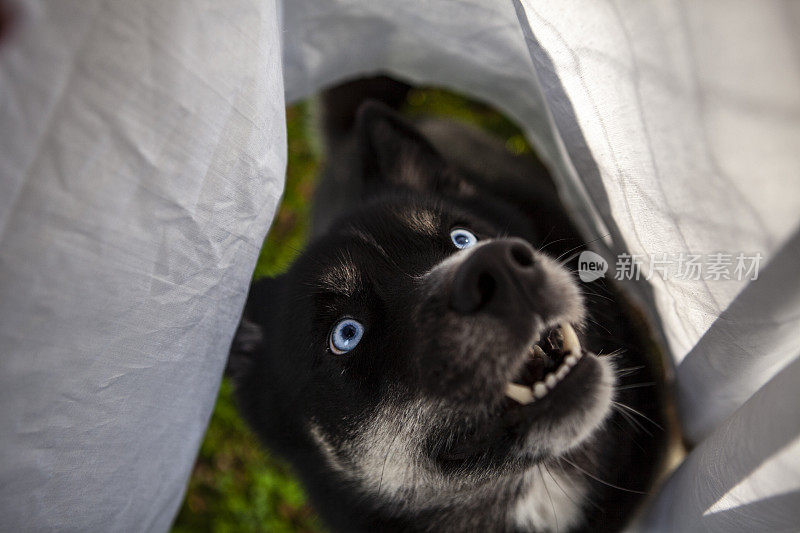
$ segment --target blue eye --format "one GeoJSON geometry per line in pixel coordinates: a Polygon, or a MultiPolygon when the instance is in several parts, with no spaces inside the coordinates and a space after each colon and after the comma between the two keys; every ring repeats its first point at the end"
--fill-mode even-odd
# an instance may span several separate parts
{"type": "Polygon", "coordinates": [[[332,330],[330,337],[330,350],[336,354],[342,354],[348,352],[354,348],[360,341],[364,332],[364,328],[362,324],[356,320],[347,318],[339,321],[332,330]]]}
{"type": "Polygon", "coordinates": [[[457,248],[461,249],[468,248],[474,245],[478,240],[473,233],[467,230],[463,229],[455,229],[451,231],[450,236],[453,243],[457,248]]]}

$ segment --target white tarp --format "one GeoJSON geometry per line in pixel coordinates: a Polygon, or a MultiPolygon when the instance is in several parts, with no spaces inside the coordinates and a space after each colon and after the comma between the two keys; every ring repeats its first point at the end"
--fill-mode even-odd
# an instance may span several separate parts
{"type": "Polygon", "coordinates": [[[406,1],[346,0],[128,2],[91,0],[24,2],[25,17],[10,40],[0,45],[0,462],[0,529],[165,530],[176,510],[208,415],[257,251],[280,193],[285,157],[283,98],[293,101],[350,76],[384,70],[414,81],[445,86],[490,102],[515,118],[550,165],[582,224],[615,271],[621,253],[637,256],[643,280],[626,282],[652,314],[671,356],[682,421],[689,441],[698,445],[660,493],[641,527],[671,531],[792,530],[800,523],[800,177],[800,3],[774,0],[612,1],[582,0],[406,1]],[[736,274],[737,258],[761,256],[757,280],[736,274]],[[674,270],[697,254],[703,269],[699,281],[674,270]]]}

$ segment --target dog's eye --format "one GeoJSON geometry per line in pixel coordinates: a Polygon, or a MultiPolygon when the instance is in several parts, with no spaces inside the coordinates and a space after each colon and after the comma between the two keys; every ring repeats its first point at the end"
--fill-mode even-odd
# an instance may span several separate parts
{"type": "Polygon", "coordinates": [[[354,348],[360,341],[364,331],[363,325],[359,322],[353,319],[347,318],[339,321],[333,329],[330,335],[330,348],[333,353],[338,354],[342,354],[348,352],[354,348]]]}
{"type": "Polygon", "coordinates": [[[451,231],[450,236],[453,243],[457,248],[461,249],[468,248],[474,245],[478,240],[473,233],[469,231],[464,229],[459,228],[451,231]]]}

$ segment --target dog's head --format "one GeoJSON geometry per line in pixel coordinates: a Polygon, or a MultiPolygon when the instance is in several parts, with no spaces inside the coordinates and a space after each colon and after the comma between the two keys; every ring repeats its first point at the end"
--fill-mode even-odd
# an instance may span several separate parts
{"type": "Polygon", "coordinates": [[[264,439],[295,462],[297,469],[334,476],[341,485],[390,508],[450,507],[475,495],[502,492],[521,496],[529,469],[555,459],[588,440],[609,412],[613,379],[609,364],[580,349],[585,307],[573,276],[556,261],[531,246],[545,237],[534,234],[528,220],[513,209],[480,194],[458,176],[415,129],[381,106],[369,105],[359,115],[360,171],[346,187],[358,188],[364,202],[334,224],[305,250],[285,275],[254,283],[231,355],[244,412],[264,439]]]}

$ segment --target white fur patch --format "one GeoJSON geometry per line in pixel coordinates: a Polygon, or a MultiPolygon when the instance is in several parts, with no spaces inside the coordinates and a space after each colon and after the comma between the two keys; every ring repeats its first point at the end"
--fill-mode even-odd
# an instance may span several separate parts
{"type": "MultiPolygon", "coordinates": [[[[436,506],[462,506],[467,512],[471,505],[489,496],[489,492],[506,490],[521,479],[517,476],[496,478],[490,481],[473,478],[467,474],[457,480],[444,476],[421,449],[423,435],[429,426],[432,413],[420,403],[410,407],[382,407],[375,418],[365,426],[357,438],[338,450],[330,444],[321,428],[312,424],[311,434],[325,455],[331,468],[366,492],[378,495],[383,500],[412,513],[436,506]]],[[[522,485],[526,487],[521,497],[507,502],[506,515],[509,522],[522,528],[545,531],[554,531],[567,528],[582,521],[581,503],[586,498],[587,482],[581,475],[566,473],[557,468],[536,465],[522,475],[522,485]]]]}
{"type": "Polygon", "coordinates": [[[434,212],[427,210],[415,209],[406,209],[398,213],[405,224],[413,231],[420,234],[433,236],[438,234],[440,223],[439,217],[434,212]]]}
{"type": "Polygon", "coordinates": [[[357,437],[338,450],[334,449],[319,426],[312,424],[310,430],[313,437],[325,454],[331,467],[366,491],[398,504],[407,504],[433,497],[446,486],[443,478],[422,451],[420,445],[424,436],[422,432],[430,427],[422,419],[427,410],[420,405],[408,406],[389,406],[383,405],[377,413],[362,429],[357,437]]]}
{"type": "Polygon", "coordinates": [[[341,260],[329,266],[319,275],[318,282],[319,286],[328,291],[348,296],[354,293],[361,285],[361,273],[348,253],[341,253],[341,260]]]}
{"type": "Polygon", "coordinates": [[[528,490],[517,502],[511,511],[513,524],[522,529],[538,531],[553,531],[566,530],[580,522],[583,516],[581,504],[586,495],[587,487],[583,480],[574,478],[562,472],[555,471],[551,468],[537,467],[528,471],[525,476],[528,490]]]}

